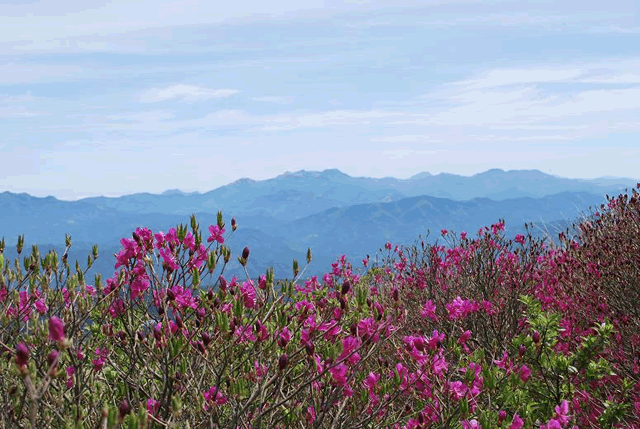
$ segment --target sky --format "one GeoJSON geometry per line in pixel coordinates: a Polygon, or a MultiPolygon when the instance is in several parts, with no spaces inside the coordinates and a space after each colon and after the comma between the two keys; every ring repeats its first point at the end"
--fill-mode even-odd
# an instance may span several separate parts
{"type": "Polygon", "coordinates": [[[168,189],[205,192],[245,177],[263,181],[288,171],[337,169],[352,176],[407,178],[421,172],[473,175],[491,169],[535,169],[558,176],[587,179],[606,176],[636,178],[640,177],[640,3],[636,0],[480,0],[273,0],[197,1],[0,0],[0,190],[72,200],[95,195],[116,196],[140,192],[160,193],[168,189]]]}

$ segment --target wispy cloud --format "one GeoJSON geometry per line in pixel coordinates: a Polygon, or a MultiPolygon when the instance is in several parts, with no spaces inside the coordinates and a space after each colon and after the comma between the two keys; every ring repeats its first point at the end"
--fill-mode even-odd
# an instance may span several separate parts
{"type": "Polygon", "coordinates": [[[177,84],[163,88],[154,88],[147,91],[140,95],[139,101],[145,103],[152,103],[178,99],[187,102],[194,102],[227,97],[232,96],[240,91],[233,89],[211,89],[193,85],[177,84]]]}
{"type": "Polygon", "coordinates": [[[29,105],[33,103],[36,99],[30,92],[25,93],[27,94],[7,95],[0,94],[0,118],[27,118],[39,116],[43,113],[33,111],[29,105]]]}
{"type": "Polygon", "coordinates": [[[292,102],[294,98],[293,97],[279,96],[261,96],[259,97],[252,97],[251,99],[255,101],[271,103],[282,104],[286,104],[292,102]]]}

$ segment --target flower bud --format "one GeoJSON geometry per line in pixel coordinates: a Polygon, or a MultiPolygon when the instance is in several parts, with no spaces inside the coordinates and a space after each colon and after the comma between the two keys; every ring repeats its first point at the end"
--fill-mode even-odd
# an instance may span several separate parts
{"type": "Polygon", "coordinates": [[[350,289],[351,283],[347,280],[343,282],[341,290],[342,294],[344,295],[348,293],[350,289]]]}
{"type": "Polygon", "coordinates": [[[63,341],[65,338],[64,328],[64,324],[58,317],[52,316],[49,320],[49,339],[55,341],[63,341]]]}
{"type": "Polygon", "coordinates": [[[350,331],[351,335],[356,336],[357,334],[357,325],[356,323],[352,323],[350,326],[350,331]]]}
{"type": "Polygon", "coordinates": [[[118,407],[119,414],[118,416],[120,421],[122,421],[126,415],[128,415],[131,411],[131,407],[127,401],[126,400],[122,400],[118,407]]]}
{"type": "Polygon", "coordinates": [[[174,291],[173,290],[168,288],[167,291],[167,299],[168,301],[172,301],[175,300],[176,296],[174,291]]]}
{"type": "Polygon", "coordinates": [[[204,345],[207,346],[211,343],[212,339],[209,333],[205,332],[202,332],[201,337],[204,345]]]}
{"type": "Polygon", "coordinates": [[[242,258],[245,260],[247,260],[249,256],[250,252],[250,249],[247,247],[246,246],[243,250],[242,254],[242,258]]]}
{"type": "Polygon", "coordinates": [[[501,424],[506,418],[507,414],[505,410],[500,410],[498,414],[498,424],[501,424]]]}
{"type": "Polygon", "coordinates": [[[305,344],[305,349],[308,354],[308,355],[312,356],[314,354],[315,348],[313,342],[308,342],[306,343],[305,344]]]}
{"type": "Polygon", "coordinates": [[[527,349],[525,348],[527,347],[522,344],[519,347],[518,354],[519,358],[522,358],[526,352],[527,349]]]}
{"type": "Polygon", "coordinates": [[[107,337],[111,337],[114,335],[113,330],[113,326],[110,324],[106,324],[102,326],[102,331],[107,337]]]}
{"type": "Polygon", "coordinates": [[[288,358],[287,354],[284,354],[280,356],[278,363],[278,367],[280,371],[283,371],[286,367],[288,364],[288,358]]]}
{"type": "MultiPolygon", "coordinates": [[[[56,350],[52,350],[48,356],[47,359],[48,367],[49,365],[50,369],[54,364],[55,363],[57,367],[57,363],[56,360],[59,354],[60,353],[56,350]]],[[[55,369],[55,367],[54,367],[51,369],[55,369]]]]}
{"type": "Polygon", "coordinates": [[[162,337],[162,332],[160,327],[156,325],[154,328],[153,335],[156,341],[161,341],[162,337]]]}
{"type": "Polygon", "coordinates": [[[176,314],[175,317],[175,323],[179,329],[182,329],[183,327],[183,322],[179,314],[176,314]]]}
{"type": "Polygon", "coordinates": [[[537,344],[540,342],[540,333],[537,331],[536,330],[533,334],[533,341],[536,345],[537,344]]]}
{"type": "Polygon", "coordinates": [[[231,223],[232,231],[236,231],[237,227],[237,223],[235,218],[234,216],[231,220],[231,223]]]}

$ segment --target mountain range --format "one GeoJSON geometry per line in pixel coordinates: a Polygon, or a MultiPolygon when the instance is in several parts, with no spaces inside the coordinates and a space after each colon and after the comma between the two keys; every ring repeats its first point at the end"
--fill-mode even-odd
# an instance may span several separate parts
{"type": "Polygon", "coordinates": [[[14,257],[18,234],[25,234],[25,245],[38,244],[42,256],[52,247],[62,254],[65,234],[70,233],[74,244],[69,257],[80,261],[83,266],[93,244],[98,244],[101,256],[88,274],[101,273],[104,278],[113,275],[114,259],[121,237],[130,237],[137,226],[165,231],[181,223],[187,225],[191,214],[195,212],[204,237],[208,237],[207,226],[216,223],[216,213],[222,210],[229,234],[231,217],[236,217],[239,226],[226,243],[234,254],[225,275],[245,275],[236,258],[246,245],[252,250],[247,270],[253,278],[273,266],[277,278],[291,278],[291,260],[296,259],[304,266],[307,247],[312,248],[313,260],[303,278],[330,271],[330,263],[344,253],[356,267],[362,267],[359,261],[369,253],[372,257],[387,243],[410,245],[430,231],[429,243],[440,237],[440,230],[467,231],[473,237],[477,229],[505,219],[509,236],[524,232],[524,222],[533,222],[541,227],[533,231],[538,235],[547,234],[543,227],[551,227],[551,236],[569,226],[590,208],[606,202],[605,194],[614,195],[634,186],[637,180],[611,177],[590,180],[562,178],[533,170],[491,170],[471,176],[420,173],[408,179],[353,177],[335,169],[320,172],[303,170],[260,181],[244,178],[205,193],[195,192],[187,193],[174,189],[159,194],[141,193],[115,197],[92,197],[74,201],[63,201],[53,197],[37,198],[25,193],[0,192],[0,233],[7,241],[6,257],[14,257]]]}

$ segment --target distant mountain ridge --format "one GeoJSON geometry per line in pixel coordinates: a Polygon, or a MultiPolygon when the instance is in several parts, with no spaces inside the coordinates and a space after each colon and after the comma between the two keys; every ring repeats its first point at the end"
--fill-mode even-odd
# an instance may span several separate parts
{"type": "MultiPolygon", "coordinates": [[[[178,223],[188,224],[190,213],[196,213],[204,236],[208,236],[207,226],[215,223],[216,213],[222,211],[228,226],[233,215],[238,219],[239,228],[228,243],[236,256],[248,244],[252,250],[251,269],[262,272],[271,265],[288,271],[283,276],[290,275],[291,258],[295,258],[303,265],[307,247],[311,247],[314,258],[313,266],[306,274],[325,272],[338,255],[344,253],[358,261],[365,255],[374,253],[387,241],[409,245],[428,230],[437,238],[441,229],[471,233],[504,217],[509,235],[523,231],[524,222],[549,223],[565,227],[589,207],[605,203],[605,194],[613,195],[634,186],[637,181],[629,179],[567,179],[546,174],[536,170],[491,170],[471,176],[420,173],[408,179],[352,177],[336,169],[329,170],[287,172],[270,179],[258,181],[245,178],[204,193],[187,193],[174,189],[159,194],[141,193],[119,197],[92,197],[74,201],[62,201],[53,197],[37,198],[25,193],[0,192],[0,237],[4,236],[9,246],[15,245],[18,234],[25,234],[26,243],[58,245],[64,242],[65,233],[70,233],[77,248],[97,243],[103,256],[98,269],[110,276],[113,265],[112,253],[117,252],[121,237],[130,237],[137,226],[166,231],[178,223]]],[[[242,271],[234,256],[231,270],[242,271]]],[[[86,260],[86,254],[79,257],[80,261],[86,260]]]]}

